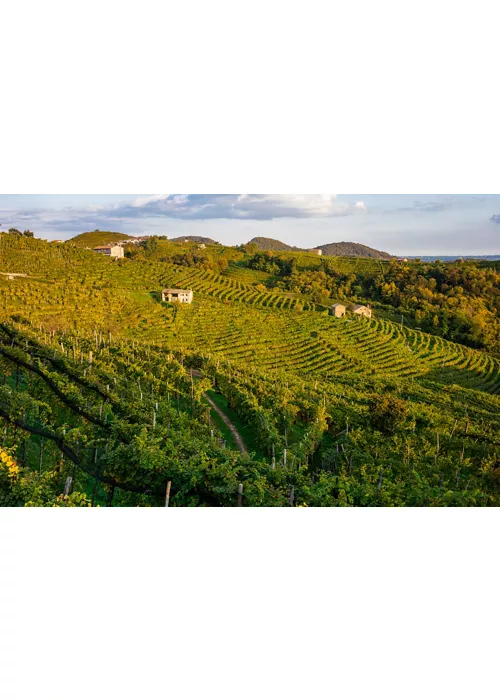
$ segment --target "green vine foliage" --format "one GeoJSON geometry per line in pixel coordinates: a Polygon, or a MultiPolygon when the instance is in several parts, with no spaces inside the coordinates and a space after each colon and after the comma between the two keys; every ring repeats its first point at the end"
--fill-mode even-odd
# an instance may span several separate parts
{"type": "MultiPolygon", "coordinates": [[[[370,260],[358,270],[352,261],[327,262],[287,251],[283,264],[212,245],[198,255],[161,240],[142,255],[114,263],[80,247],[47,243],[27,236],[5,235],[0,239],[1,271],[28,275],[11,280],[0,275],[0,447],[19,470],[0,464],[0,504],[20,507],[163,506],[170,482],[170,507],[235,507],[241,483],[244,507],[487,506],[499,506],[500,363],[494,354],[453,342],[442,336],[396,323],[381,307],[373,320],[353,318],[334,319],[306,288],[292,289],[286,280],[292,275],[352,276],[349,298],[356,302],[367,290],[359,276],[377,275],[382,264],[386,275],[408,275],[397,266],[370,260]],[[225,442],[211,418],[206,391],[223,396],[248,446],[248,455],[225,442]],[[162,304],[159,290],[168,285],[194,289],[196,302],[188,308],[162,304]],[[187,264],[203,255],[203,265],[187,264]]],[[[461,273],[473,284],[469,266],[461,273]]]]}

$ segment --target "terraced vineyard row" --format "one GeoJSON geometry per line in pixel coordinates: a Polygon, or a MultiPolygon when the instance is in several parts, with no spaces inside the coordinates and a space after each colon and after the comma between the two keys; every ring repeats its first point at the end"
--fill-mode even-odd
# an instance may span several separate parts
{"type": "MultiPolygon", "coordinates": [[[[320,312],[323,307],[282,294],[275,294],[238,279],[233,279],[208,271],[146,260],[133,263],[115,264],[83,250],[74,250],[27,240],[22,249],[27,258],[11,256],[8,262],[13,271],[22,271],[34,276],[11,281],[0,279],[0,309],[4,315],[16,314],[27,315],[36,323],[49,323],[53,328],[77,327],[88,330],[105,325],[113,334],[125,331],[129,337],[142,338],[166,347],[189,349],[228,358],[235,363],[251,365],[266,371],[288,371],[303,376],[369,375],[404,379],[423,377],[444,385],[456,384],[493,393],[500,391],[500,363],[490,356],[415,330],[403,329],[397,324],[383,320],[333,319],[320,312]],[[158,291],[165,286],[191,287],[196,291],[195,302],[191,308],[167,309],[158,302],[158,291]],[[42,247],[45,251],[45,257],[34,254],[42,247]]],[[[359,264],[356,260],[345,259],[346,265],[359,264]]],[[[379,264],[378,261],[363,261],[363,264],[379,264]]]]}
{"type": "Polygon", "coordinates": [[[293,298],[284,294],[278,294],[259,290],[255,286],[244,283],[238,280],[233,280],[207,270],[192,269],[188,270],[177,267],[169,267],[168,272],[160,280],[163,286],[176,286],[192,289],[196,292],[213,297],[221,301],[232,301],[274,309],[285,310],[315,310],[319,307],[314,303],[293,298]]]}
{"type": "Polygon", "coordinates": [[[246,364],[268,371],[282,371],[293,372],[302,376],[338,376],[346,373],[403,379],[422,377],[444,384],[459,384],[494,393],[500,389],[500,367],[498,362],[487,355],[421,334],[425,343],[433,344],[432,348],[414,346],[408,336],[409,332],[388,321],[338,320],[311,312],[269,311],[250,306],[228,305],[222,314],[219,302],[201,298],[192,307],[179,309],[174,318],[168,315],[158,317],[158,323],[143,328],[141,332],[148,340],[174,348],[201,352],[226,358],[238,364],[246,364]]]}

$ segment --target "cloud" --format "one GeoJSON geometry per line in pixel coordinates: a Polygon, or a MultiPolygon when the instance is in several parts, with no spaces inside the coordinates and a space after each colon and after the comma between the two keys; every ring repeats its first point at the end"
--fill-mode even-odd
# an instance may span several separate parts
{"type": "Polygon", "coordinates": [[[450,196],[446,196],[442,199],[438,200],[416,200],[403,206],[397,206],[383,210],[383,213],[389,214],[410,213],[422,212],[425,213],[435,213],[449,210],[456,206],[457,202],[450,196]]]}
{"type": "Polygon", "coordinates": [[[116,216],[143,218],[154,216],[162,216],[180,219],[229,219],[252,220],[270,220],[278,218],[309,218],[345,216],[367,210],[363,202],[358,202],[354,205],[339,201],[334,194],[176,194],[141,196],[131,204],[122,206],[112,212],[116,216]]]}
{"type": "Polygon", "coordinates": [[[421,211],[430,212],[440,212],[446,209],[451,206],[451,202],[436,201],[426,202],[416,201],[414,204],[414,208],[421,211]]]}
{"type": "Polygon", "coordinates": [[[132,201],[123,200],[104,204],[89,203],[84,206],[68,206],[57,208],[28,208],[21,210],[1,210],[2,228],[24,225],[35,230],[48,229],[60,232],[67,232],[99,229],[104,230],[135,230],[139,227],[161,227],[166,220],[182,222],[196,221],[233,220],[253,222],[287,219],[300,220],[354,216],[366,213],[367,207],[363,201],[350,202],[342,201],[334,194],[157,194],[136,196],[132,201]]]}
{"type": "Polygon", "coordinates": [[[497,215],[493,215],[490,220],[494,223],[499,224],[500,224],[500,214],[495,214],[497,215]]]}

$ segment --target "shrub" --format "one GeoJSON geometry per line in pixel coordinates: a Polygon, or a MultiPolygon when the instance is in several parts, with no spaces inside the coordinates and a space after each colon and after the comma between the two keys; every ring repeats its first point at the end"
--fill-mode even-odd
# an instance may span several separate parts
{"type": "Polygon", "coordinates": [[[407,417],[407,408],[405,402],[397,398],[390,395],[377,395],[370,401],[370,420],[373,427],[383,433],[392,433],[404,425],[407,417]]]}

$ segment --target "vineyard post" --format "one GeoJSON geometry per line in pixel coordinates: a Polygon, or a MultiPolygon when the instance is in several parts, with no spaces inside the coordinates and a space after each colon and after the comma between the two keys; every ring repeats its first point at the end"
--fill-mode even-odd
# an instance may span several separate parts
{"type": "MultiPolygon", "coordinates": [[[[26,462],[26,439],[25,436],[22,443],[21,454],[21,463],[24,467],[25,466],[26,462]]],[[[26,411],[23,411],[23,419],[26,424],[26,411]]]]}
{"type": "Polygon", "coordinates": [[[170,501],[171,486],[172,482],[170,480],[167,484],[166,495],[165,507],[169,507],[170,501]]]}
{"type": "MultiPolygon", "coordinates": [[[[96,475],[94,480],[94,484],[91,503],[91,506],[94,507],[95,499],[97,490],[98,480],[97,475],[96,475]]],[[[94,464],[97,464],[98,453],[98,449],[96,446],[94,449],[94,464]]]]}
{"type": "MultiPolygon", "coordinates": [[[[62,462],[64,462],[64,453],[62,449],[61,450],[61,457],[60,457],[62,462]]],[[[63,429],[63,443],[66,433],[66,429],[63,429]]]]}
{"type": "Polygon", "coordinates": [[[238,491],[238,507],[242,507],[243,505],[243,496],[244,488],[243,484],[239,484],[238,491]]]}
{"type": "Polygon", "coordinates": [[[380,470],[378,486],[379,491],[382,487],[384,472],[383,467],[381,467],[380,470]]]}
{"type": "Polygon", "coordinates": [[[68,476],[66,480],[64,491],[64,495],[66,498],[69,494],[70,488],[71,488],[72,478],[71,476],[68,476]]]}
{"type": "Polygon", "coordinates": [[[287,451],[288,450],[284,449],[283,463],[285,468],[286,468],[287,464],[287,451]]]}
{"type": "Polygon", "coordinates": [[[44,446],[44,439],[45,438],[41,437],[40,442],[40,447],[39,466],[39,471],[41,477],[42,471],[43,460],[44,446]]]}
{"type": "Polygon", "coordinates": [[[290,507],[294,507],[295,499],[295,489],[293,485],[291,488],[289,501],[290,507]]]}

